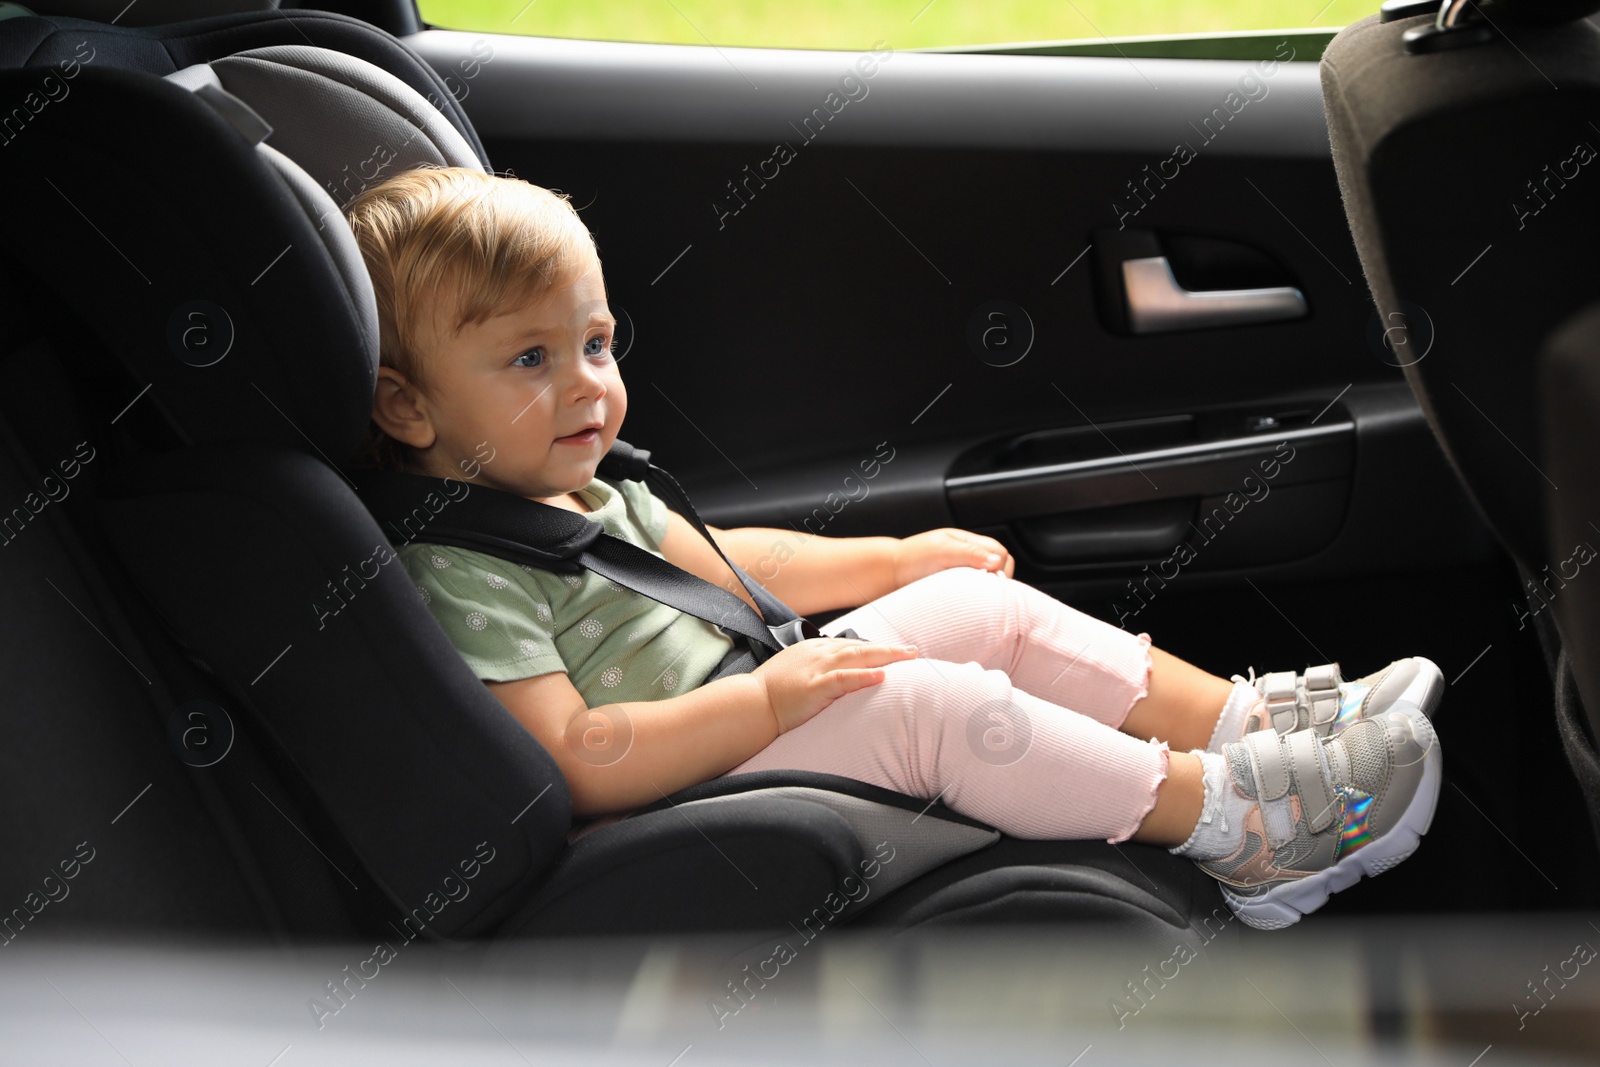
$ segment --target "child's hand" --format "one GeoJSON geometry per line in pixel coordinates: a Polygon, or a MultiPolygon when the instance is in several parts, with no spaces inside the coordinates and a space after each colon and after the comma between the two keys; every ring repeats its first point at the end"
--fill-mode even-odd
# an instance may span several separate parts
{"type": "Polygon", "coordinates": [[[842,638],[822,637],[802,641],[783,649],[757,667],[751,674],[763,683],[768,705],[777,722],[780,735],[807,721],[840,696],[883,681],[882,665],[892,661],[917,657],[915,646],[867,642],[842,638]]]}
{"type": "Polygon", "coordinates": [[[894,551],[894,588],[899,588],[928,575],[948,568],[966,566],[992,571],[1011,577],[1016,563],[1002,544],[992,538],[955,528],[940,528],[899,540],[894,551]]]}

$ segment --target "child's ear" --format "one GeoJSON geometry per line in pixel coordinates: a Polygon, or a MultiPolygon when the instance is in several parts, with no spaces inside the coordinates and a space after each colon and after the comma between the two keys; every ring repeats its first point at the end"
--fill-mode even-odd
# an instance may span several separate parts
{"type": "Polygon", "coordinates": [[[427,411],[425,402],[414,385],[408,382],[401,373],[391,367],[379,366],[371,419],[389,436],[415,449],[424,449],[433,445],[436,435],[427,411]]]}

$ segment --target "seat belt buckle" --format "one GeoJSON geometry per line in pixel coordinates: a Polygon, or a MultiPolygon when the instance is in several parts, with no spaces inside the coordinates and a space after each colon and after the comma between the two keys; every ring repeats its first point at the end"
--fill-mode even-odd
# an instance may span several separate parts
{"type": "Polygon", "coordinates": [[[768,625],[768,629],[781,648],[786,648],[804,640],[822,636],[816,626],[804,617],[798,617],[782,624],[768,625]]]}
{"type": "MultiPolygon", "coordinates": [[[[769,625],[768,628],[781,647],[786,648],[803,640],[826,636],[808,618],[798,617],[783,624],[769,625]]],[[[833,636],[857,640],[862,640],[859,634],[850,627],[833,636]]]]}

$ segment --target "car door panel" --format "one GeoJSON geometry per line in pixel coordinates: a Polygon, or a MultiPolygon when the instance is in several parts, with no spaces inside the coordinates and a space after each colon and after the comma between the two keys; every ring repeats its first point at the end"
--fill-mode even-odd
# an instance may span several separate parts
{"type": "Polygon", "coordinates": [[[1310,579],[1398,566],[1448,567],[1490,559],[1489,542],[1442,459],[1382,339],[1341,212],[1314,64],[896,53],[838,53],[570,42],[425,31],[409,41],[441,71],[479,61],[461,96],[497,167],[569,194],[598,239],[613,310],[628,321],[618,351],[631,403],[624,435],[678,474],[709,522],[841,535],[907,533],[952,524],[996,535],[1019,559],[1019,578],[1091,601],[1189,548],[1197,592],[1206,573],[1310,579]],[[1305,313],[1277,321],[1135,334],[1129,327],[1122,263],[1163,256],[1184,290],[1276,287],[1302,293],[1305,313]]]}

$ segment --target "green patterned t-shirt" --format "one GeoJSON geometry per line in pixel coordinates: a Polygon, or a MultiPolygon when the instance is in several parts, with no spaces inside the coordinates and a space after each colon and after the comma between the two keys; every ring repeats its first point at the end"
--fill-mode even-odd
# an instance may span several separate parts
{"type": "MultiPolygon", "coordinates": [[[[589,571],[567,576],[459,547],[413,542],[399,548],[396,553],[436,620],[479,679],[505,682],[564,670],[588,706],[660,699],[685,693],[699,686],[735,643],[724,632],[707,622],[618,585],[589,571]]],[[[641,482],[624,479],[614,484],[597,478],[577,492],[606,531],[660,556],[659,543],[667,528],[667,506],[641,482]]]]}

